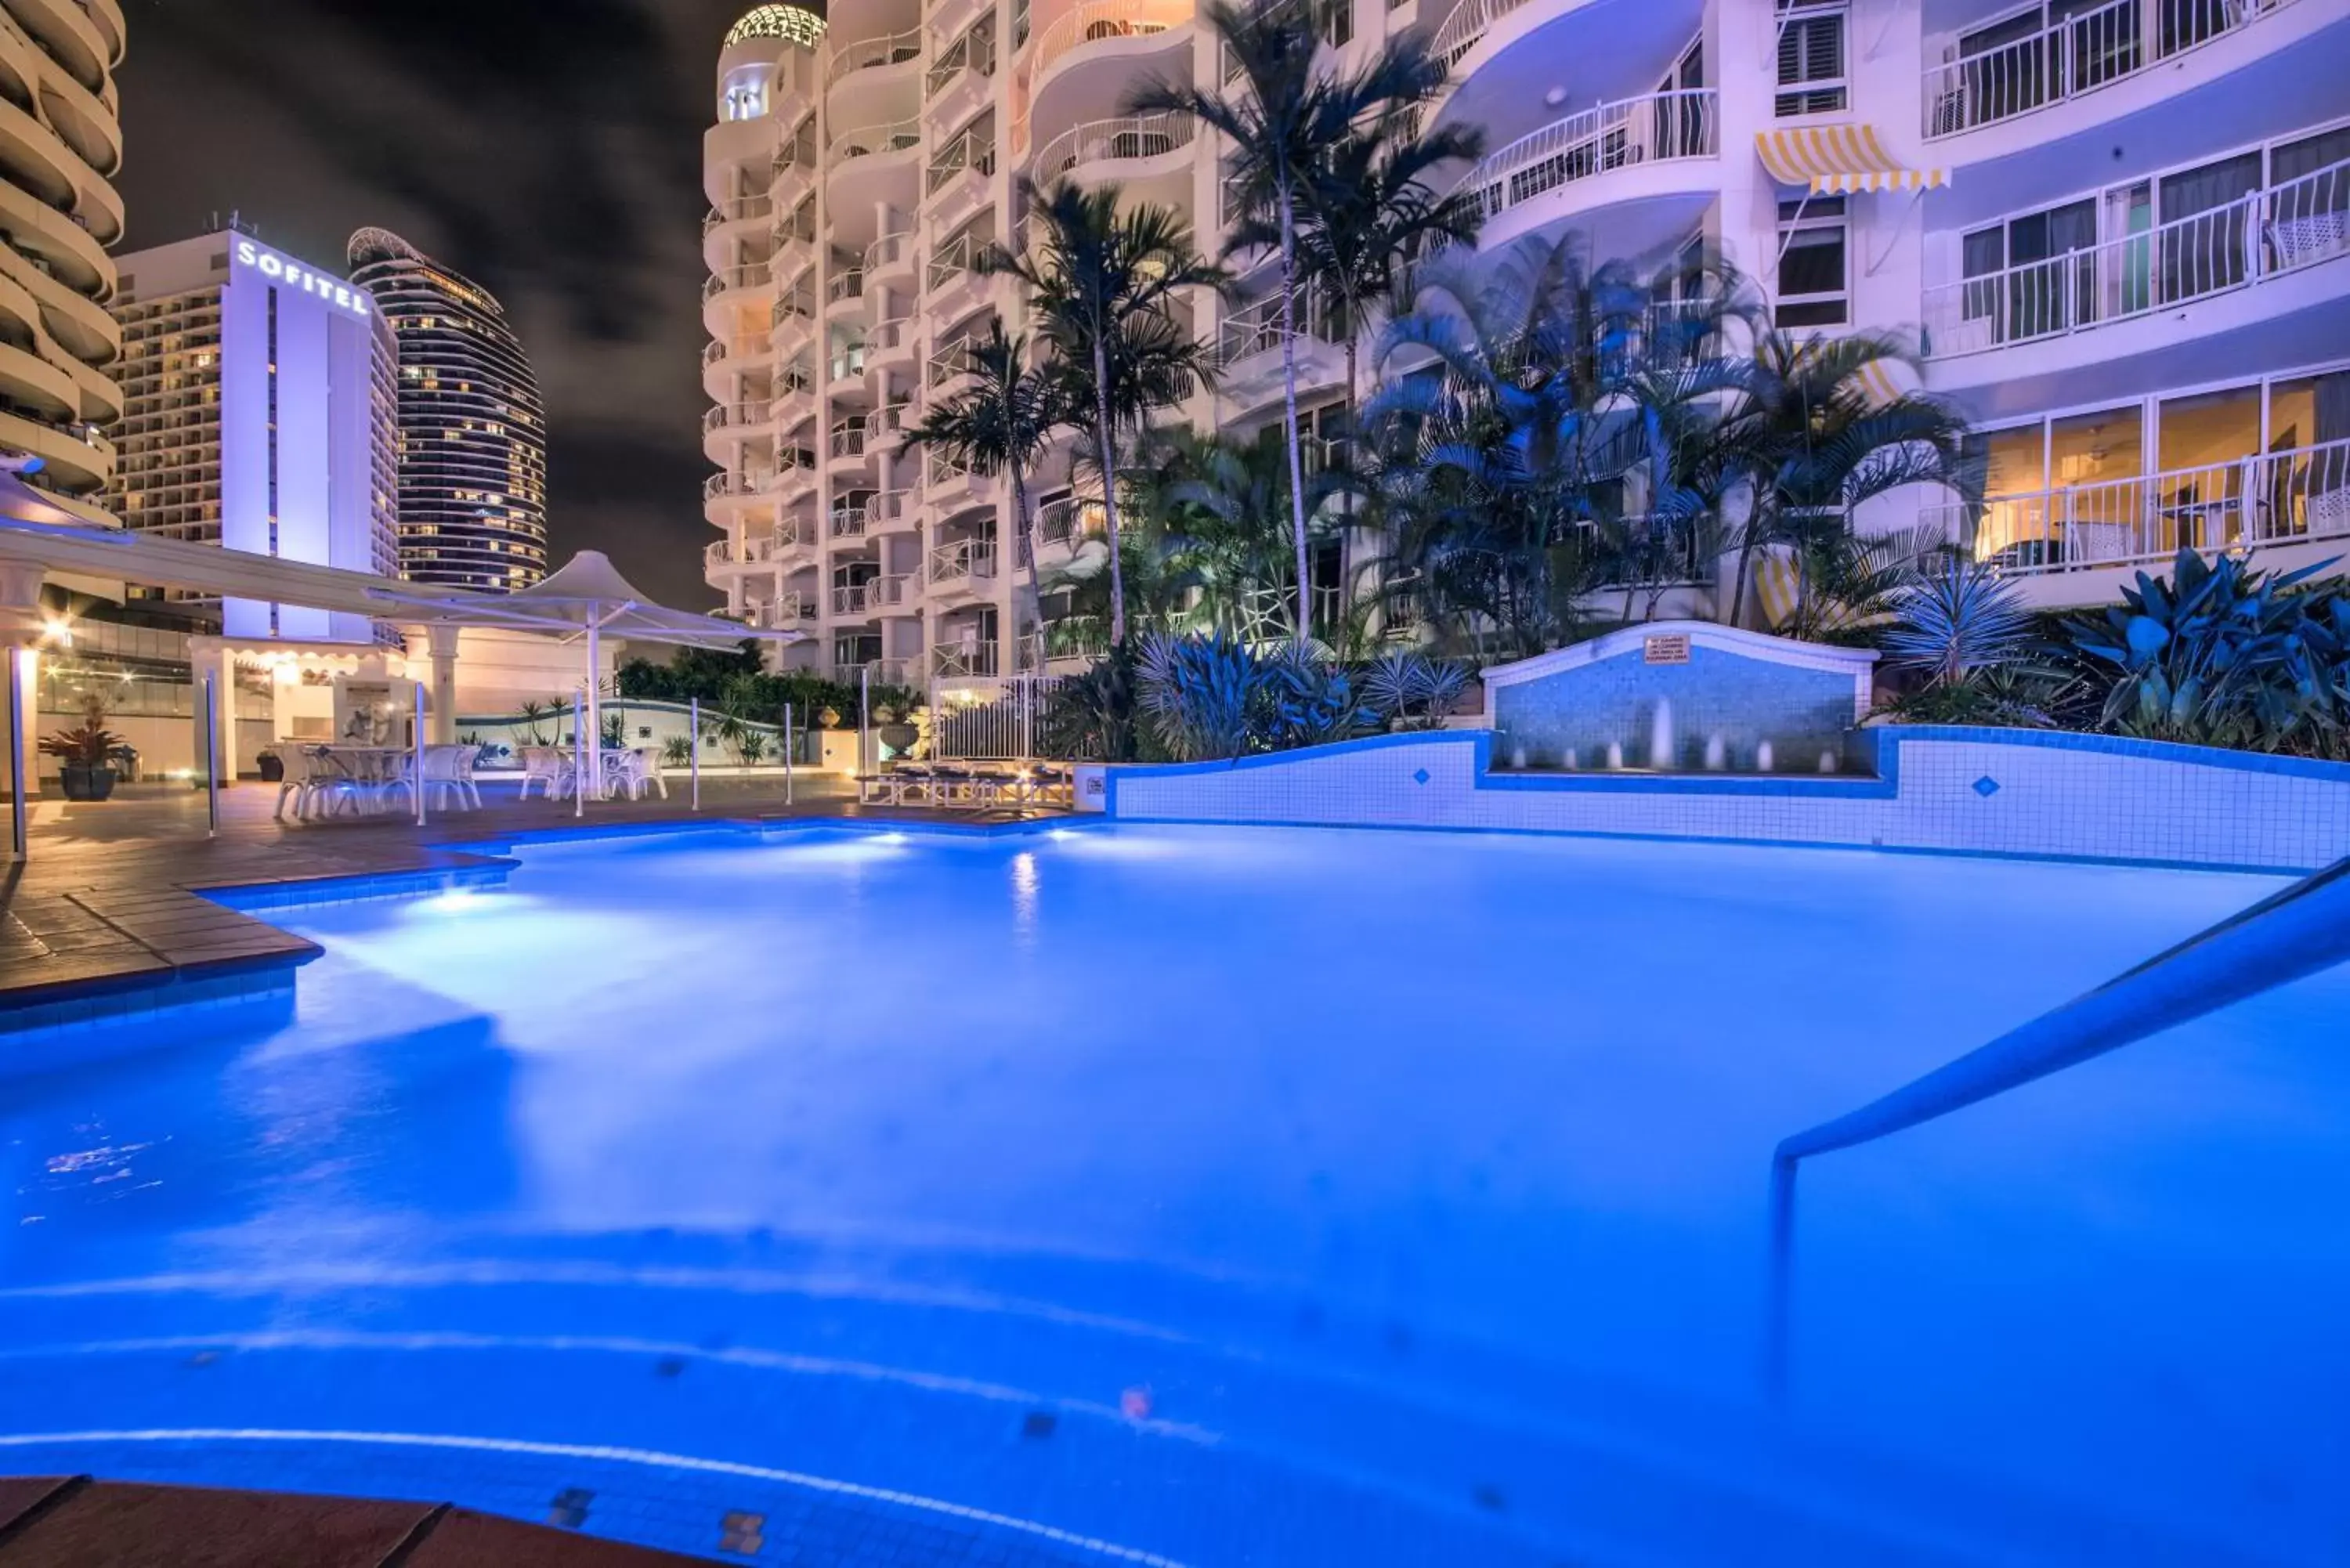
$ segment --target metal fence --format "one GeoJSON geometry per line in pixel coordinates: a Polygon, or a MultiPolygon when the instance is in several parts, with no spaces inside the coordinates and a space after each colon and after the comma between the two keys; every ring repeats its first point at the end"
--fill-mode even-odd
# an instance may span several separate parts
{"type": "Polygon", "coordinates": [[[1066,678],[1024,673],[1023,675],[933,679],[929,691],[934,751],[937,758],[978,761],[1025,761],[1038,756],[1042,716],[1054,692],[1066,678]]]}

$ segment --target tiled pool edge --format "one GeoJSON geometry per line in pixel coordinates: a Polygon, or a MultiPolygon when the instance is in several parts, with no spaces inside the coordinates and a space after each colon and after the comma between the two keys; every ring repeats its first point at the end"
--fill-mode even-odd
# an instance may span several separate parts
{"type": "Polygon", "coordinates": [[[1950,726],[1881,726],[1859,732],[1877,759],[1875,775],[1523,774],[1491,770],[1492,732],[1482,730],[1388,734],[1318,748],[1208,763],[1122,766],[1102,770],[1097,800],[1110,820],[1543,833],[1602,837],[1877,850],[2278,874],[2306,873],[2350,853],[2350,764],[2094,735],[1950,726]]]}

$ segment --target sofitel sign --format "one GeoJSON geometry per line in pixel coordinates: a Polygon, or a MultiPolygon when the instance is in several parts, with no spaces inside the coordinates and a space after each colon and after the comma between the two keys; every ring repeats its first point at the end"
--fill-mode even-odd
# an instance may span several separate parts
{"type": "Polygon", "coordinates": [[[319,274],[249,240],[239,240],[234,249],[237,265],[256,268],[264,276],[323,298],[358,316],[366,317],[372,311],[369,295],[333,277],[319,274]]]}

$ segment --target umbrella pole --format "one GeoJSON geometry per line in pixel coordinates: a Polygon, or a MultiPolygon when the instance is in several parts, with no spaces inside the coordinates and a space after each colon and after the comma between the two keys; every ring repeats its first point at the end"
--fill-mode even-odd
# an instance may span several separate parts
{"type": "Polygon", "coordinates": [[[698,813],[700,805],[700,766],[699,760],[701,732],[699,718],[699,696],[690,699],[689,745],[691,781],[691,809],[698,813]]]}
{"type": "Polygon", "coordinates": [[[204,678],[204,719],[208,837],[216,837],[219,830],[219,811],[218,699],[216,677],[208,672],[204,678]]]}
{"type": "Polygon", "coordinates": [[[588,753],[594,793],[600,801],[603,797],[602,763],[603,742],[600,718],[600,618],[590,618],[587,629],[588,679],[587,714],[589,731],[588,753]]]}
{"type": "Polygon", "coordinates": [[[575,762],[574,788],[576,818],[583,816],[586,788],[585,754],[583,748],[582,704],[580,696],[575,692],[573,710],[575,762]]]}
{"type": "Polygon", "coordinates": [[[785,703],[784,712],[783,746],[786,789],[786,806],[792,805],[794,798],[794,756],[795,742],[793,704],[785,703]]]}
{"type": "Polygon", "coordinates": [[[8,860],[15,864],[28,860],[28,822],[29,770],[26,746],[22,650],[12,644],[6,650],[5,667],[8,721],[6,739],[10,770],[11,799],[11,853],[8,860]]]}

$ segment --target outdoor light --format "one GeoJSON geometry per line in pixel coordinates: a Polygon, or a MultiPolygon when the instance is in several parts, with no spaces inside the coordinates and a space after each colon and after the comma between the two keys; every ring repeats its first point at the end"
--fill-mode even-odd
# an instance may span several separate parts
{"type": "Polygon", "coordinates": [[[41,641],[43,645],[68,648],[72,646],[71,622],[66,618],[51,617],[44,619],[41,641]]]}

